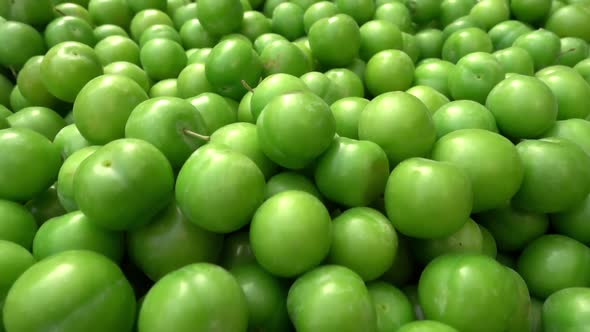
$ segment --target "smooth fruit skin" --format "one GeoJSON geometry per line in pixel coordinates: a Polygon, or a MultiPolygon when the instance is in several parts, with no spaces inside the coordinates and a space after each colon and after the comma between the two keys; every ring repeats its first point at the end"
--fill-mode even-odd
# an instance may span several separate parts
{"type": "Polygon", "coordinates": [[[517,149],[524,167],[524,180],[518,192],[513,199],[513,205],[529,211],[543,213],[553,213],[567,211],[583,201],[590,191],[590,171],[588,167],[590,163],[590,157],[577,145],[566,139],[549,137],[537,140],[527,140],[518,144],[517,149]],[[560,195],[554,195],[557,191],[560,195]]]}
{"type": "Polygon", "coordinates": [[[5,200],[0,200],[0,212],[3,217],[3,222],[0,228],[0,240],[12,242],[19,245],[28,250],[30,250],[35,234],[37,231],[38,227],[33,215],[24,207],[20,204],[5,200]]]}
{"type": "Polygon", "coordinates": [[[389,49],[403,49],[403,41],[400,29],[394,24],[388,21],[382,20],[373,20],[363,24],[360,28],[360,33],[361,41],[359,53],[361,60],[368,61],[372,56],[381,51],[389,49]]]}
{"type": "Polygon", "coordinates": [[[57,179],[57,191],[58,199],[65,210],[69,212],[76,211],[78,207],[74,197],[74,176],[80,164],[90,155],[99,149],[99,146],[87,146],[75,152],[67,158],[65,160],[59,171],[57,179]]]}
{"type": "Polygon", "coordinates": [[[343,137],[335,138],[333,143],[316,162],[314,178],[319,190],[327,198],[334,202],[348,207],[365,206],[373,202],[383,193],[389,174],[389,164],[386,153],[377,144],[370,141],[359,141],[343,137]]]}
{"type": "Polygon", "coordinates": [[[340,11],[335,3],[330,1],[318,1],[313,4],[305,10],[304,17],[303,16],[304,29],[307,35],[313,23],[323,18],[330,17],[340,13],[340,11]]]}
{"type": "Polygon", "coordinates": [[[109,64],[104,67],[104,75],[120,75],[125,76],[133,80],[143,88],[146,93],[149,92],[152,83],[144,70],[138,66],[134,64],[126,62],[116,62],[109,64]]]}
{"type": "Polygon", "coordinates": [[[172,78],[176,78],[182,70],[187,65],[187,58],[183,48],[180,44],[172,40],[161,38],[156,38],[145,43],[141,48],[139,56],[142,66],[150,78],[157,81],[172,78]]]}
{"type": "Polygon", "coordinates": [[[279,40],[271,43],[261,52],[260,57],[264,67],[264,76],[280,73],[286,73],[298,77],[312,70],[306,59],[305,55],[301,49],[291,42],[283,40],[279,40]]]}
{"type": "Polygon", "coordinates": [[[513,75],[497,84],[492,90],[486,100],[486,106],[492,113],[501,132],[508,137],[515,138],[536,138],[552,127],[557,118],[558,110],[557,100],[547,85],[537,78],[523,75],[513,75]]]}
{"type": "Polygon", "coordinates": [[[308,35],[311,50],[315,58],[322,64],[329,67],[344,67],[350,64],[358,56],[361,43],[361,38],[360,29],[356,21],[350,16],[343,14],[338,14],[334,16],[320,19],[313,24],[310,29],[308,35]]]}
{"type": "Polygon", "coordinates": [[[496,121],[492,113],[484,106],[476,102],[469,100],[460,100],[450,102],[442,106],[436,111],[432,117],[436,130],[438,139],[451,132],[462,129],[476,129],[476,128],[488,130],[492,132],[498,132],[496,121]]]}
{"type": "Polygon", "coordinates": [[[89,146],[90,144],[80,133],[75,124],[69,124],[61,129],[55,136],[53,143],[60,149],[61,155],[64,160],[72,154],[82,148],[89,146]]]}
{"type": "Polygon", "coordinates": [[[416,319],[412,306],[406,295],[401,291],[395,287],[387,283],[380,281],[376,281],[366,285],[375,308],[377,317],[377,332],[397,331],[402,326],[416,319]]]}
{"type": "Polygon", "coordinates": [[[493,48],[492,42],[490,38],[482,29],[476,28],[465,28],[457,31],[450,35],[444,42],[442,50],[442,59],[454,63],[466,55],[475,52],[485,52],[489,53],[492,52],[493,48]]]}
{"type": "Polygon", "coordinates": [[[487,30],[491,28],[497,24],[507,20],[510,18],[510,7],[507,1],[503,0],[482,0],[475,4],[472,8],[469,13],[469,17],[473,18],[480,26],[487,30]]]}
{"type": "Polygon", "coordinates": [[[584,40],[580,38],[570,37],[561,38],[561,51],[557,63],[571,67],[573,67],[579,62],[583,60],[588,56],[589,52],[589,48],[588,44],[584,40]]]}
{"type": "Polygon", "coordinates": [[[297,190],[306,192],[323,201],[323,199],[319,191],[313,181],[304,175],[296,172],[284,171],[274,176],[267,180],[265,199],[267,199],[282,192],[292,190],[297,190]]]}
{"type": "Polygon", "coordinates": [[[531,26],[524,23],[520,21],[514,20],[507,20],[496,25],[489,30],[488,33],[492,41],[495,50],[500,50],[511,47],[514,41],[520,36],[532,31],[531,26]]]}
{"type": "Polygon", "coordinates": [[[132,19],[129,26],[129,31],[131,35],[136,42],[140,41],[141,36],[145,30],[151,26],[156,25],[162,24],[167,25],[173,27],[174,25],[172,19],[165,13],[159,10],[155,9],[145,9],[135,14],[132,19]]]}
{"type": "Polygon", "coordinates": [[[301,169],[307,166],[327,149],[332,142],[336,129],[335,121],[328,105],[318,96],[310,92],[294,92],[281,95],[271,100],[264,109],[257,121],[258,139],[264,153],[273,161],[283,167],[291,169],[301,169]]]}
{"type": "MultiPolygon", "coordinates": [[[[29,251],[17,244],[9,241],[0,240],[0,250],[4,253],[0,257],[0,266],[3,272],[0,278],[0,312],[2,311],[6,295],[13,284],[18,278],[24,272],[35,263],[35,259],[29,251]]],[[[4,332],[3,315],[0,315],[0,331],[4,332]]]]}
{"type": "Polygon", "coordinates": [[[188,130],[203,135],[207,135],[207,128],[201,115],[188,101],[174,97],[160,97],[149,99],[137,105],[132,111],[125,125],[125,137],[145,140],[159,149],[167,158],[174,169],[179,169],[193,152],[199,147],[206,143],[203,139],[192,137],[184,132],[188,130]]]}
{"type": "Polygon", "coordinates": [[[250,226],[250,242],[257,261],[264,269],[277,276],[284,277],[295,277],[319,265],[328,254],[332,240],[332,228],[330,216],[326,208],[320,200],[307,192],[293,190],[276,194],[264,202],[255,213],[250,226]],[[303,238],[307,242],[303,248],[300,244],[303,238]],[[282,256],[280,260],[275,259],[282,256]]]}
{"type": "Polygon", "coordinates": [[[102,65],[105,66],[111,63],[119,61],[123,61],[139,65],[140,61],[139,56],[140,52],[140,48],[134,41],[127,37],[119,36],[109,36],[98,42],[95,47],[95,51],[102,65]]]}
{"type": "Polygon", "coordinates": [[[421,85],[430,86],[447,97],[451,96],[448,86],[448,76],[455,65],[450,62],[438,59],[427,59],[417,64],[414,73],[414,85],[421,85]]]}
{"type": "Polygon", "coordinates": [[[358,139],[358,124],[360,115],[370,101],[368,99],[357,97],[346,97],[348,98],[343,98],[333,103],[330,107],[333,115],[336,121],[336,134],[341,137],[345,137],[353,139],[358,139]]]}
{"type": "Polygon", "coordinates": [[[429,86],[421,85],[415,85],[406,91],[408,93],[413,95],[419,99],[425,104],[432,115],[441,107],[446,104],[450,102],[450,101],[446,96],[439,92],[435,89],[429,86]]]}
{"type": "Polygon", "coordinates": [[[533,59],[535,70],[537,71],[553,64],[559,55],[560,49],[560,39],[556,34],[548,30],[542,29],[538,29],[520,36],[513,42],[512,46],[520,47],[526,50],[530,54],[533,59]]]}
{"type": "Polygon", "coordinates": [[[290,92],[301,91],[309,91],[303,80],[295,76],[283,73],[278,73],[276,74],[270,75],[260,82],[253,91],[250,101],[250,111],[254,120],[258,119],[262,111],[273,98],[290,92]]]}
{"type": "Polygon", "coordinates": [[[317,71],[313,71],[305,74],[301,77],[301,79],[307,87],[307,91],[311,91],[316,95],[320,97],[329,105],[331,105],[337,101],[341,99],[346,97],[343,92],[337,84],[325,74],[317,71]]]}
{"type": "Polygon", "coordinates": [[[227,271],[220,267],[209,263],[196,263],[182,268],[168,274],[154,285],[147,294],[139,312],[138,325],[138,332],[153,332],[171,330],[180,332],[199,331],[246,331],[248,324],[248,311],[247,300],[235,278],[227,271]]]}
{"type": "Polygon", "coordinates": [[[287,311],[286,301],[288,290],[282,282],[282,280],[275,277],[270,274],[258,265],[254,263],[234,267],[229,270],[240,285],[248,303],[249,315],[248,324],[249,330],[289,331],[291,327],[287,311]]]}
{"type": "Polygon", "coordinates": [[[589,318],[588,305],[590,305],[590,288],[578,287],[573,287],[553,293],[545,302],[542,308],[542,312],[544,331],[551,332],[566,332],[583,331],[590,323],[589,318]]]}
{"type": "Polygon", "coordinates": [[[7,21],[0,25],[0,42],[3,46],[0,50],[0,64],[7,67],[12,67],[15,69],[21,69],[29,59],[34,56],[41,55],[46,51],[46,47],[43,38],[40,33],[31,26],[21,22],[7,21]]]}
{"type": "Polygon", "coordinates": [[[112,24],[124,28],[128,27],[132,17],[132,14],[126,0],[90,0],[88,4],[88,11],[94,22],[97,26],[112,24]]]}
{"type": "Polygon", "coordinates": [[[220,36],[226,35],[239,30],[242,23],[244,10],[239,0],[205,0],[199,2],[198,6],[197,17],[206,30],[213,35],[220,36]]]}
{"type": "Polygon", "coordinates": [[[516,148],[508,139],[496,133],[481,129],[462,129],[447,134],[437,141],[432,152],[432,159],[450,162],[467,171],[472,183],[473,193],[473,212],[480,212],[502,206],[512,198],[520,188],[524,174],[524,167],[516,148]],[[485,163],[483,168],[482,161],[492,157],[495,163],[485,163]]]}
{"type": "Polygon", "coordinates": [[[417,238],[438,238],[450,235],[460,229],[468,220],[472,205],[472,188],[467,173],[455,166],[449,163],[438,162],[421,158],[411,158],[402,162],[394,169],[389,178],[385,190],[385,208],[388,216],[397,231],[405,235],[417,238]]]}
{"type": "Polygon", "coordinates": [[[209,141],[210,143],[224,145],[235,151],[243,154],[255,162],[258,167],[267,180],[278,171],[278,166],[273,162],[263,153],[258,140],[256,125],[249,123],[234,123],[225,126],[219,129],[212,134],[209,141]]]}
{"type": "Polygon", "coordinates": [[[67,102],[74,102],[78,94],[88,82],[94,78],[103,74],[102,66],[96,52],[90,47],[81,43],[68,41],[53,46],[45,55],[41,63],[41,79],[47,89],[51,94],[60,99],[67,102]]]}
{"type": "Polygon", "coordinates": [[[93,29],[91,25],[81,18],[70,16],[63,16],[55,19],[46,26],[44,34],[46,45],[50,48],[62,42],[71,41],[79,42],[87,45],[91,47],[95,47],[96,41],[93,29]]]}
{"type": "Polygon", "coordinates": [[[292,2],[285,2],[280,4],[273,10],[271,23],[273,32],[277,33],[283,36],[289,41],[293,41],[298,38],[305,35],[305,31],[303,19],[304,17],[305,9],[298,5],[292,2]]]}
{"type": "Polygon", "coordinates": [[[413,240],[411,243],[412,252],[417,261],[425,266],[434,259],[445,254],[458,253],[464,253],[483,254],[484,240],[484,233],[480,227],[473,220],[469,218],[460,229],[446,237],[441,237],[430,239],[423,239],[413,240]]]}
{"type": "Polygon", "coordinates": [[[538,72],[537,77],[547,84],[557,99],[558,105],[558,119],[563,120],[573,118],[586,118],[590,113],[590,109],[584,107],[582,101],[590,97],[590,86],[578,72],[567,67],[554,67],[546,68],[555,70],[543,72],[538,72]]]}
{"type": "Polygon", "coordinates": [[[322,331],[329,332],[376,331],[377,325],[376,312],[367,288],[362,280],[358,275],[348,268],[336,265],[324,265],[309,272],[297,279],[290,289],[287,300],[288,312],[296,330],[302,332],[322,331]]]}
{"type": "Polygon", "coordinates": [[[254,50],[248,39],[244,40],[235,38],[231,38],[219,42],[212,50],[206,60],[205,72],[207,80],[216,88],[218,92],[224,96],[238,100],[242,98],[247,91],[242,81],[244,81],[251,87],[256,86],[262,74],[263,68],[262,62],[258,54],[254,50]]]}
{"type": "Polygon", "coordinates": [[[223,239],[221,235],[207,231],[190,222],[182,213],[175,202],[171,202],[166,208],[153,218],[149,224],[131,231],[127,234],[127,249],[132,260],[152,281],[157,281],[169,273],[192,263],[207,262],[215,262],[220,254],[223,239]]]}
{"type": "Polygon", "coordinates": [[[368,60],[364,76],[364,80],[367,90],[374,96],[378,96],[385,93],[393,91],[404,91],[411,87],[414,77],[414,72],[415,68],[412,60],[405,52],[398,50],[385,50],[377,53],[368,60]],[[391,80],[390,77],[396,77],[396,80],[391,80]]]}
{"type": "Polygon", "coordinates": [[[427,108],[419,99],[405,92],[391,92],[382,94],[375,98],[366,106],[359,119],[358,135],[360,140],[368,140],[378,144],[386,153],[389,159],[390,167],[393,167],[403,160],[413,157],[424,157],[428,155],[436,139],[436,134],[433,121],[427,108]]]}
{"type": "Polygon", "coordinates": [[[590,13],[583,2],[578,3],[572,3],[556,10],[546,21],[545,26],[547,29],[552,31],[561,37],[576,37],[581,38],[588,42],[590,39],[590,24],[589,26],[590,13]]]}
{"type": "Polygon", "coordinates": [[[51,109],[44,107],[26,107],[7,117],[6,119],[12,128],[29,128],[41,134],[50,140],[53,141],[56,135],[62,128],[66,126],[66,123],[62,117],[56,112],[51,109]]]}
{"type": "Polygon", "coordinates": [[[460,100],[464,99],[471,100],[484,104],[488,95],[493,88],[504,79],[505,73],[502,67],[492,54],[481,52],[475,52],[466,55],[459,60],[449,75],[449,89],[454,100],[460,100]]]}
{"type": "Polygon", "coordinates": [[[76,250],[60,253],[36,263],[23,273],[13,285],[6,298],[4,309],[4,324],[8,332],[15,331],[31,332],[45,329],[49,326],[59,326],[62,331],[131,331],[135,316],[136,302],[134,292],[129,282],[116,264],[104,256],[90,251],[76,250]]]}
{"type": "Polygon", "coordinates": [[[502,49],[495,52],[493,54],[503,68],[505,73],[515,73],[524,75],[533,76],[534,74],[534,64],[532,58],[527,51],[519,47],[507,47],[509,48],[502,49]]]}
{"type": "Polygon", "coordinates": [[[203,119],[205,124],[206,132],[209,133],[213,133],[219,129],[237,121],[237,111],[230,104],[227,99],[218,94],[206,92],[188,99],[188,100],[196,109],[203,119]]]}
{"type": "Polygon", "coordinates": [[[154,146],[142,140],[126,138],[113,141],[103,146],[84,160],[79,166],[74,179],[74,198],[80,209],[90,220],[103,227],[112,230],[127,230],[145,224],[168,203],[172,197],[174,182],[173,171],[166,157],[154,146]],[[104,208],[109,205],[109,209],[104,208]]]}
{"type": "Polygon", "coordinates": [[[140,38],[138,43],[140,47],[143,47],[148,41],[159,38],[166,39],[170,40],[182,45],[182,40],[179,31],[175,30],[175,28],[165,24],[156,24],[158,25],[153,25],[147,28],[142,34],[140,38]]]}
{"type": "Polygon", "coordinates": [[[529,23],[533,23],[538,22],[546,18],[549,13],[551,6],[552,0],[514,0],[510,2],[510,8],[513,15],[520,21],[529,23]]]}
{"type": "Polygon", "coordinates": [[[477,222],[487,228],[493,236],[497,244],[498,249],[505,252],[517,252],[521,250],[532,241],[546,233],[549,227],[549,217],[545,214],[523,211],[510,206],[507,206],[477,214],[474,218],[477,222]]]}
{"type": "Polygon", "coordinates": [[[188,98],[195,97],[203,93],[210,92],[214,92],[215,88],[208,81],[205,74],[205,63],[195,63],[193,64],[188,64],[180,73],[177,80],[177,85],[178,93],[181,98],[188,98]]]}
{"type": "Polygon", "coordinates": [[[413,27],[412,17],[409,9],[405,6],[403,2],[395,1],[394,2],[386,3],[376,7],[374,18],[380,20],[386,20],[391,22],[398,26],[402,32],[408,32],[412,31],[413,27]]]}
{"type": "Polygon", "coordinates": [[[54,145],[44,136],[30,129],[21,128],[0,129],[0,155],[5,156],[0,159],[0,183],[4,184],[0,188],[0,199],[19,201],[26,201],[43,192],[49,188],[57,178],[57,174],[62,162],[58,147],[54,145]]]}
{"type": "Polygon", "coordinates": [[[507,269],[492,258],[479,254],[448,254],[440,257],[431,262],[423,271],[419,281],[418,290],[420,302],[427,319],[436,320],[450,325],[461,331],[469,332],[482,331],[502,331],[507,328],[512,315],[518,304],[518,297],[516,281],[507,269]]]}
{"type": "Polygon", "coordinates": [[[450,326],[436,321],[428,320],[422,320],[418,321],[414,321],[404,325],[395,332],[457,332],[459,331],[450,326]]]}
{"type": "Polygon", "coordinates": [[[50,94],[42,81],[40,67],[44,56],[33,56],[27,61],[19,72],[17,78],[17,84],[22,95],[28,100],[36,105],[40,106],[51,107],[55,106],[58,102],[57,98],[50,94]]]}
{"type": "Polygon", "coordinates": [[[557,233],[568,236],[585,244],[590,244],[590,229],[587,222],[590,211],[590,194],[586,199],[567,211],[551,215],[551,224],[557,233]]]}
{"type": "Polygon", "coordinates": [[[590,249],[581,243],[565,236],[554,234],[550,234],[541,237],[532,242],[523,250],[518,260],[517,270],[526,282],[532,294],[538,298],[543,299],[560,290],[572,287],[588,287],[590,270],[589,266],[590,260],[590,249]],[[553,276],[550,278],[543,277],[549,275],[553,276]]]}
{"type": "Polygon", "coordinates": [[[332,242],[328,259],[330,263],[347,267],[354,271],[365,281],[374,280],[384,274],[391,266],[397,250],[398,243],[396,231],[389,220],[377,210],[366,207],[357,207],[345,211],[332,221],[332,242]]]}
{"type": "Polygon", "coordinates": [[[53,218],[44,222],[36,233],[33,243],[33,254],[37,260],[41,260],[59,253],[70,250],[87,250],[102,254],[116,263],[120,263],[123,257],[124,249],[124,240],[123,233],[115,232],[104,229],[93,223],[80,211],[76,211],[53,218]]]}
{"type": "Polygon", "coordinates": [[[176,198],[179,206],[187,218],[198,226],[210,231],[220,233],[229,233],[235,231],[248,224],[254,213],[263,200],[264,196],[265,182],[263,174],[255,163],[248,157],[225,146],[216,144],[209,144],[200,148],[188,159],[179,172],[176,183],[176,198]]]}
{"type": "Polygon", "coordinates": [[[81,134],[90,142],[94,144],[101,145],[106,144],[114,140],[125,137],[125,126],[130,115],[136,106],[148,99],[148,95],[136,82],[129,78],[119,75],[103,75],[94,79],[84,86],[76,98],[73,108],[75,122],[81,134]]]}

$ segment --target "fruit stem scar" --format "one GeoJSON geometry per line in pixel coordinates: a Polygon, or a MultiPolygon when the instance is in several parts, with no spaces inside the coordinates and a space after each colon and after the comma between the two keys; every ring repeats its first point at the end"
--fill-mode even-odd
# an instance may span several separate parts
{"type": "Polygon", "coordinates": [[[202,135],[185,128],[184,130],[183,128],[183,133],[190,136],[200,139],[204,141],[209,141],[210,137],[211,136],[208,136],[202,135]]]}

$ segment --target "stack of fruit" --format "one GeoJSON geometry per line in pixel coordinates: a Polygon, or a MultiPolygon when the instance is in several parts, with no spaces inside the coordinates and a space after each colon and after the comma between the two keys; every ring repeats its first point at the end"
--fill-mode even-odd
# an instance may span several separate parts
{"type": "Polygon", "coordinates": [[[590,332],[590,0],[69,0],[0,0],[0,331],[13,332],[241,332],[245,331],[356,332],[590,332]]]}

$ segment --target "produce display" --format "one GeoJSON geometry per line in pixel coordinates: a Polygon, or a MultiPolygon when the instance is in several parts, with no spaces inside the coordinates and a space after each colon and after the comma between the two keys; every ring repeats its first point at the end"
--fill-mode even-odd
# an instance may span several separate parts
{"type": "Polygon", "coordinates": [[[0,332],[590,332],[590,0],[0,0],[0,332]]]}

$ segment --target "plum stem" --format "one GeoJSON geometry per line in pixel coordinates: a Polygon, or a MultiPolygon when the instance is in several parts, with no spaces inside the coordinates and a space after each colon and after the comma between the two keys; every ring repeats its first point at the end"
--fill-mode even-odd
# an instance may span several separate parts
{"type": "Polygon", "coordinates": [[[571,48],[567,50],[563,52],[562,52],[558,55],[557,60],[558,60],[563,56],[574,51],[576,51],[576,48],[571,48]]]}
{"type": "Polygon", "coordinates": [[[211,136],[207,136],[199,134],[189,129],[185,129],[187,128],[183,129],[183,133],[189,136],[197,138],[204,141],[209,141],[210,137],[211,136]]]}
{"type": "Polygon", "coordinates": [[[245,80],[241,80],[241,82],[242,86],[250,92],[254,92],[254,90],[245,80]]]}
{"type": "Polygon", "coordinates": [[[67,16],[67,14],[61,10],[57,8],[54,8],[54,11],[62,16],[67,16]]]}

